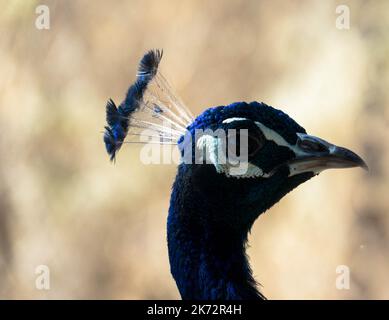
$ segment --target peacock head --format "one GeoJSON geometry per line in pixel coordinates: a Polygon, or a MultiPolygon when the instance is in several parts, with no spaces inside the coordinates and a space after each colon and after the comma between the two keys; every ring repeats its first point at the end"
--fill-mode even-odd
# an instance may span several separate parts
{"type": "Polygon", "coordinates": [[[150,138],[152,143],[178,145],[181,152],[183,162],[178,177],[190,182],[196,190],[205,194],[206,203],[213,207],[223,205],[225,210],[238,207],[243,212],[250,210],[262,212],[271,206],[291,190],[324,170],[332,168],[367,167],[364,161],[353,152],[306,133],[305,129],[283,112],[263,103],[253,102],[249,103],[241,102],[207,109],[194,120],[189,110],[175,94],[158,68],[163,51],[153,50],[146,53],[140,62],[135,83],[129,88],[125,100],[117,107],[113,101],[109,100],[106,108],[107,124],[104,136],[107,151],[113,161],[123,143],[137,143],[137,141],[123,141],[127,136],[129,139],[141,137],[150,138]]]}
{"type": "Polygon", "coordinates": [[[167,227],[171,270],[183,299],[247,299],[264,298],[256,289],[244,250],[248,232],[256,218],[294,188],[326,169],[357,167],[367,168],[365,162],[353,152],[306,133],[305,129],[284,113],[263,103],[253,102],[249,103],[241,102],[208,109],[194,119],[189,110],[175,94],[158,68],[163,51],[151,50],[140,61],[136,81],[130,87],[123,102],[118,106],[110,99],[106,105],[106,125],[104,135],[105,148],[113,161],[124,143],[146,143],[149,151],[148,143],[178,146],[181,152],[181,161],[172,191],[167,227]]]}
{"type": "Polygon", "coordinates": [[[258,197],[264,210],[270,207],[289,191],[326,169],[339,168],[361,167],[367,169],[365,162],[355,153],[345,148],[337,146],[317,137],[307,134],[305,129],[298,124],[285,113],[263,103],[253,102],[249,103],[239,102],[230,105],[211,108],[207,109],[190,124],[186,135],[181,137],[179,144],[184,163],[190,165],[194,164],[197,178],[196,183],[201,184],[203,189],[211,192],[217,188],[224,194],[240,194],[236,199],[244,199],[250,206],[258,197]],[[247,196],[241,195],[243,189],[247,196]],[[268,197],[264,197],[264,193],[269,193],[268,197]]]}

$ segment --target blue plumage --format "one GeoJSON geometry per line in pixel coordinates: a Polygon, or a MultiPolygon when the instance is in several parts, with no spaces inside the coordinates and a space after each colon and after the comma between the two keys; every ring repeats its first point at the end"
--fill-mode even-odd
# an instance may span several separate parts
{"type": "Polygon", "coordinates": [[[264,299],[263,295],[256,289],[256,283],[252,275],[245,251],[247,243],[247,234],[258,215],[265,211],[295,187],[313,176],[309,173],[288,180],[288,173],[286,168],[278,172],[271,180],[263,179],[232,179],[217,173],[211,165],[193,165],[181,164],[173,186],[167,226],[169,254],[171,270],[183,299],[264,299]]]}
{"type": "MultiPolygon", "coordinates": [[[[265,298],[257,289],[245,252],[248,232],[257,217],[299,184],[311,178],[314,174],[310,173],[290,178],[287,167],[282,168],[271,179],[234,179],[218,173],[212,164],[180,164],[172,192],[167,226],[168,232],[168,241],[171,270],[183,299],[261,299],[265,298]]],[[[223,121],[228,118],[241,117],[260,122],[275,130],[290,143],[295,143],[297,139],[297,132],[305,133],[304,129],[284,113],[263,103],[253,102],[238,102],[227,106],[221,106],[208,109],[198,116],[188,129],[193,136],[196,129],[215,129],[225,127],[223,121]]],[[[269,171],[275,166],[291,159],[294,155],[288,148],[277,146],[273,141],[267,141],[260,155],[254,162],[269,171]]],[[[184,142],[182,137],[179,142],[184,142]]]]}

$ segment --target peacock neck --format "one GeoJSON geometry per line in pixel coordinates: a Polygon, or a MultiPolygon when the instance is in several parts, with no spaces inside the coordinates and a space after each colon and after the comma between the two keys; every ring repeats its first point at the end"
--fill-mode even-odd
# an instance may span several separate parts
{"type": "Polygon", "coordinates": [[[246,244],[249,227],[241,224],[241,219],[223,219],[228,216],[232,217],[240,214],[233,211],[240,206],[235,206],[226,199],[222,200],[223,194],[213,189],[212,185],[200,183],[204,178],[203,173],[207,176],[208,180],[213,178],[202,171],[196,172],[196,166],[180,166],[173,189],[170,206],[167,226],[168,236],[169,256],[172,274],[176,281],[178,288],[183,299],[260,299],[264,297],[257,291],[245,251],[246,244]]]}

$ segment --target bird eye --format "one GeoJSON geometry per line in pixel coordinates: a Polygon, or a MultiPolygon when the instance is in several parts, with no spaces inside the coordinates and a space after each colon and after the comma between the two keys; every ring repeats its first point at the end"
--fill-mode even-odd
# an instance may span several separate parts
{"type": "Polygon", "coordinates": [[[312,152],[326,152],[327,150],[327,148],[323,145],[317,142],[315,142],[308,140],[300,140],[299,145],[300,148],[305,151],[312,152]]]}
{"type": "Polygon", "coordinates": [[[253,135],[248,134],[248,157],[253,156],[263,147],[264,141],[258,137],[253,135]]]}
{"type": "Polygon", "coordinates": [[[236,130],[236,132],[232,134],[228,133],[228,147],[230,155],[235,155],[240,158],[241,153],[246,152],[249,159],[255,156],[259,150],[263,147],[265,140],[261,132],[259,131],[252,132],[252,130],[236,130]],[[244,144],[241,146],[241,140],[244,144]],[[247,150],[241,150],[245,148],[247,150]],[[242,141],[247,141],[246,143],[242,141]]]}

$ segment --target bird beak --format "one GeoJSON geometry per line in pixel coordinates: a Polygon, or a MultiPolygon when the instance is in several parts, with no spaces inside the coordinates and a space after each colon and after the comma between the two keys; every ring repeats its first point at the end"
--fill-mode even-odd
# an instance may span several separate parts
{"type": "Polygon", "coordinates": [[[288,163],[290,171],[290,176],[305,172],[311,172],[317,174],[324,170],[328,169],[345,168],[360,167],[368,171],[368,167],[362,158],[352,151],[343,147],[337,146],[317,137],[299,133],[298,136],[299,138],[295,147],[296,154],[297,154],[296,158],[288,163]]]}

